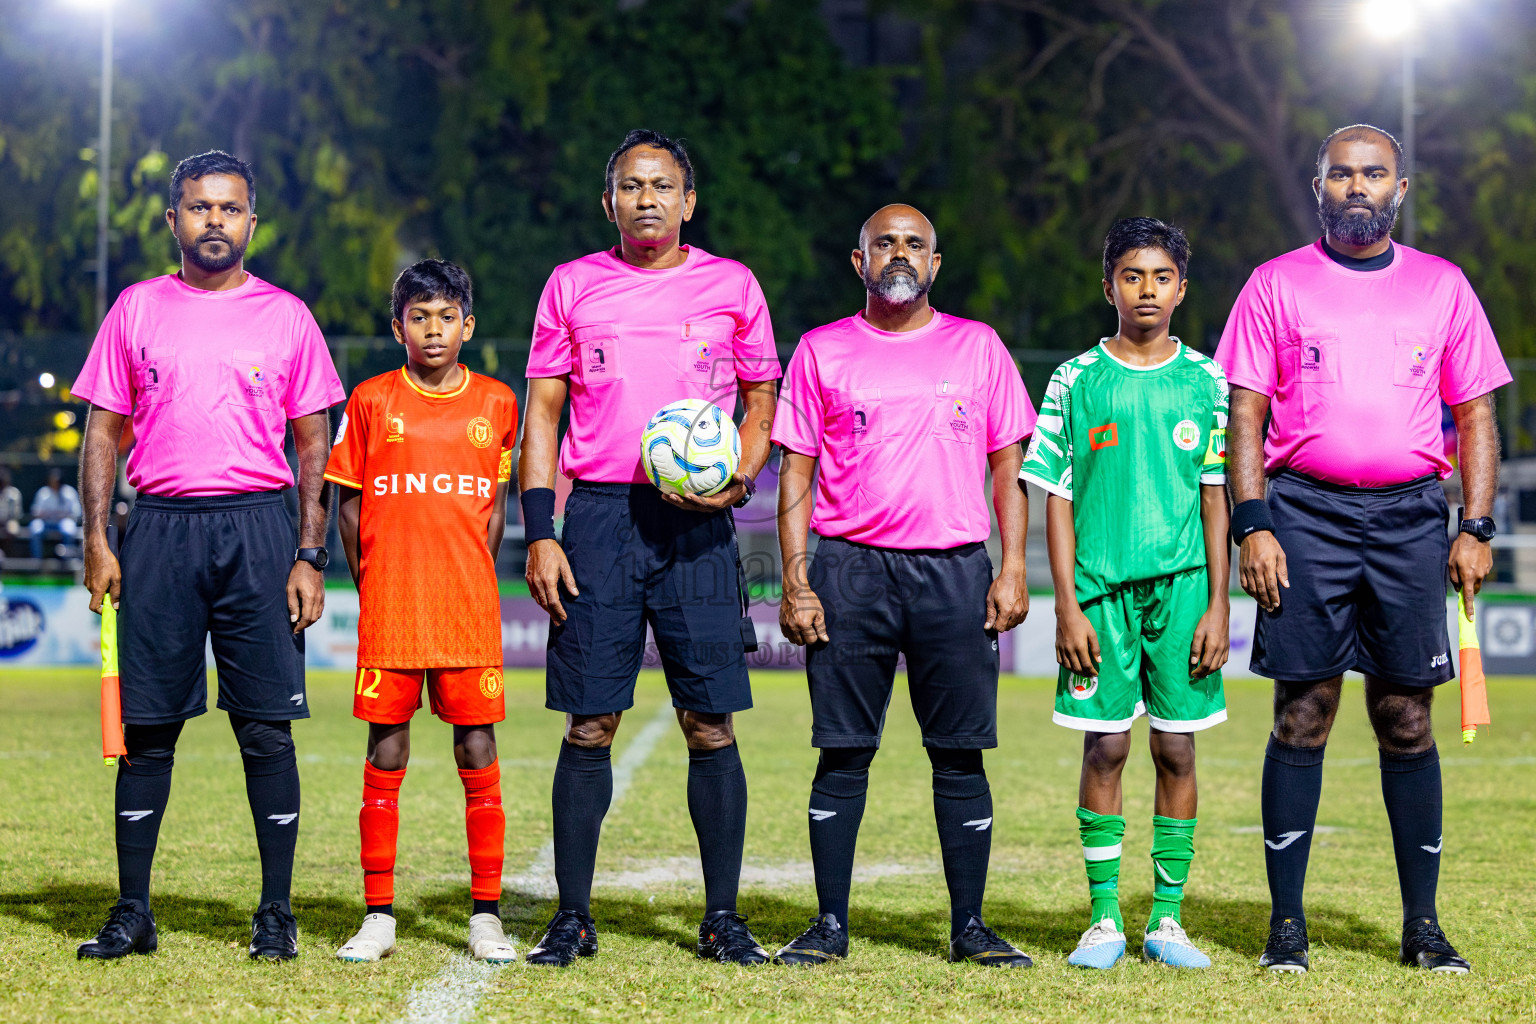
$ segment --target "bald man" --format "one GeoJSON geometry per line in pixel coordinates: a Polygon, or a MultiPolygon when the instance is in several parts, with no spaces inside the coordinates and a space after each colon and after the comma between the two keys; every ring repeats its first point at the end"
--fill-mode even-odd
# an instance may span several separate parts
{"type": "Polygon", "coordinates": [[[1036,415],[1016,366],[996,333],[986,325],[932,310],[927,296],[941,263],[931,222],[910,205],[879,209],[864,225],[851,262],[868,290],[865,311],[805,334],[789,364],[771,437],[784,451],[779,490],[779,536],[783,561],[782,631],[792,643],[806,646],[814,744],[821,752],[809,802],[809,827],[819,906],[810,928],[778,952],[777,962],[812,966],[848,955],[848,906],[854,850],[865,803],[869,768],[876,753],[900,655],[906,658],[911,701],[933,769],[934,806],[951,903],[950,960],[1028,968],[1032,960],[986,926],[981,915],[994,814],[981,751],[996,746],[997,634],[1021,623],[1027,611],[1024,557],[1027,511],[1025,494],[1015,481],[1036,415]],[[1002,544],[1002,568],[995,578],[985,545],[991,526],[984,493],[989,469],[1002,544]],[[813,558],[808,554],[808,529],[819,537],[813,558]]]}

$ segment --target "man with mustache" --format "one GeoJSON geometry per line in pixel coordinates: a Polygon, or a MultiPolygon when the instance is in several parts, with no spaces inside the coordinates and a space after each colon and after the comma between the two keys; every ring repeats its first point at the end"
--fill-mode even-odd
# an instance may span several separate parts
{"type": "Polygon", "coordinates": [[[93,612],[108,598],[119,611],[118,643],[126,756],[118,764],[115,820],[120,897],[95,939],[78,947],[79,958],[112,959],[156,950],[158,936],[148,900],[151,866],[169,794],[175,747],[185,721],[207,711],[205,648],[210,633],[218,674],[218,706],[227,712],[240,748],[262,869],[262,890],[249,947],[250,957],[287,960],[297,956],[297,925],[288,901],[301,800],[290,721],[309,717],[305,688],[303,631],[323,612],[327,514],[321,487],[328,451],[327,409],[345,396],[319,328],[301,300],[245,272],[242,260],[256,228],[254,177],[246,163],[216,150],[187,158],[173,172],[166,220],[182,251],[182,269],[126,288],[106,316],[72,393],[91,402],[81,460],[85,574],[93,612]],[[131,418],[135,440],[126,475],[138,494],[117,555],[109,548],[105,532],[121,433],[131,418]],[[291,425],[299,464],[297,538],[281,492],[296,483],[284,453],[284,435],[291,425]]]}
{"type": "Polygon", "coordinates": [[[1449,262],[1391,242],[1390,232],[1409,183],[1398,142],[1379,128],[1353,124],[1323,141],[1313,184],[1325,237],[1257,268],[1237,300],[1216,355],[1231,384],[1228,471],[1242,587],[1259,602],[1252,668],[1275,680],[1274,723],[1262,776],[1262,813],[1272,908],[1268,943],[1259,963],[1268,970],[1301,973],[1309,968],[1303,887],[1319,800],[1324,749],[1340,703],[1343,671],[1364,672],[1366,708],[1379,748],[1382,789],[1391,828],[1404,912],[1400,960],[1433,972],[1463,974],[1471,970],[1438,925],[1435,901],[1442,846],[1442,781],[1430,716],[1434,687],[1454,677],[1444,606],[1447,574],[1469,605],[1490,569],[1499,443],[1489,393],[1512,380],[1486,316],[1463,273],[1449,262]],[[1464,506],[1454,544],[1446,541],[1448,510],[1440,481],[1451,475],[1440,428],[1442,401],[1451,406],[1457,429],[1464,506]]]}
{"type": "Polygon", "coordinates": [[[809,804],[810,840],[819,906],[810,928],[778,952],[776,961],[809,967],[848,955],[849,894],[855,847],[899,657],[906,656],[910,695],[933,771],[934,808],[951,905],[949,959],[1002,967],[1030,967],[1032,960],[989,928],[981,918],[994,813],[981,750],[996,747],[997,634],[1015,627],[1027,614],[1024,556],[1028,505],[1018,474],[1036,415],[1014,361],[990,326],[932,310],[927,295],[941,264],[934,228],[921,211],[899,204],[881,208],[865,222],[851,260],[868,293],[864,311],[805,334],[789,364],[772,440],[784,448],[779,495],[779,534],[783,563],[782,630],[791,643],[804,645],[813,717],[812,745],[821,749],[809,804]],[[985,543],[991,529],[984,491],[989,468],[1002,543],[1002,570],[994,579],[985,543]],[[820,537],[813,560],[807,554],[807,529],[820,537]]]}

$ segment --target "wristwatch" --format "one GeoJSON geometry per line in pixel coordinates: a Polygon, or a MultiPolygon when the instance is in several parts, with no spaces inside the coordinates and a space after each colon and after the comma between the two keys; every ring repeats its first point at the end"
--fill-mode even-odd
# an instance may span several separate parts
{"type": "Polygon", "coordinates": [[[316,570],[323,571],[329,563],[329,557],[327,549],[323,547],[297,548],[295,556],[295,561],[309,562],[316,570]]]}
{"type": "Polygon", "coordinates": [[[742,508],[748,504],[755,494],[756,490],[755,481],[753,477],[743,474],[743,479],[745,490],[745,495],[732,506],[735,508],[742,508]]]}
{"type": "Polygon", "coordinates": [[[1497,533],[1495,520],[1490,516],[1469,519],[1460,520],[1459,532],[1469,534],[1479,541],[1486,543],[1492,540],[1497,533]]]}

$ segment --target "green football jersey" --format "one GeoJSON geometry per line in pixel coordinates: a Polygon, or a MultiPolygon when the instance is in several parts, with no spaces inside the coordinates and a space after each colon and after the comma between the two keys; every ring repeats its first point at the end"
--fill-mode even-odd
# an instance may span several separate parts
{"type": "Polygon", "coordinates": [[[1199,486],[1224,484],[1228,389],[1223,371],[1213,360],[1179,343],[1174,357],[1154,367],[1133,367],[1113,357],[1102,344],[1059,366],[1050,380],[1020,476],[1072,502],[1076,541],[1076,585],[1079,602],[1086,603],[1125,583],[1164,576],[1206,565],[1199,486]]]}

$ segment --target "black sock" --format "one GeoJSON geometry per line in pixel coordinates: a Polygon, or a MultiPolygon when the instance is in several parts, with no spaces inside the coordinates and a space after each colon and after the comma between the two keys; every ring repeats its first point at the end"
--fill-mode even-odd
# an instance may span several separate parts
{"type": "Polygon", "coordinates": [[[499,900],[490,900],[472,899],[471,915],[490,914],[499,917],[499,900]]]}
{"type": "Polygon", "coordinates": [[[1272,904],[1270,927],[1287,918],[1304,922],[1303,893],[1310,849],[1320,796],[1325,746],[1297,747],[1286,744],[1271,735],[1267,746],[1261,785],[1261,800],[1266,866],[1272,904]]]}
{"type": "Polygon", "coordinates": [[[733,744],[716,750],[689,749],[688,807],[698,840],[705,886],[706,914],[722,911],[735,911],[743,852],[748,802],[747,785],[737,745],[733,744]]]}
{"type": "Polygon", "coordinates": [[[175,745],[184,723],[178,722],[161,725],[126,725],[124,732],[126,756],[119,758],[115,792],[115,838],[118,862],[120,898],[148,909],[151,871],[160,827],[168,801],[171,784],[175,745]]]}
{"type": "Polygon", "coordinates": [[[365,910],[365,914],[381,914],[393,917],[394,913],[393,903],[388,904],[374,905],[366,905],[365,910]]]}
{"type": "Polygon", "coordinates": [[[1402,755],[1380,752],[1381,785],[1392,834],[1405,921],[1423,918],[1437,919],[1436,898],[1442,844],[1442,781],[1438,748],[1432,745],[1426,752],[1402,755]]]}
{"type": "Polygon", "coordinates": [[[951,938],[958,937],[972,916],[981,917],[990,855],[993,810],[989,784],[983,769],[981,751],[927,748],[934,769],[932,778],[934,809],[945,875],[951,902],[951,938]]]}
{"type": "Polygon", "coordinates": [[[809,803],[809,832],[818,902],[818,914],[832,914],[846,930],[852,875],[857,838],[865,807],[870,766],[877,748],[825,748],[821,751],[809,803]]]}
{"type": "Polygon", "coordinates": [[[559,891],[559,909],[575,911],[590,917],[590,896],[602,823],[611,802],[613,785],[611,751],[608,747],[585,748],[562,741],[552,787],[553,829],[556,879],[559,891]]]}
{"type": "Polygon", "coordinates": [[[247,796],[253,819],[262,872],[261,906],[276,902],[288,913],[300,807],[300,782],[290,722],[257,720],[231,714],[230,721],[239,745],[245,773],[247,796]]]}

